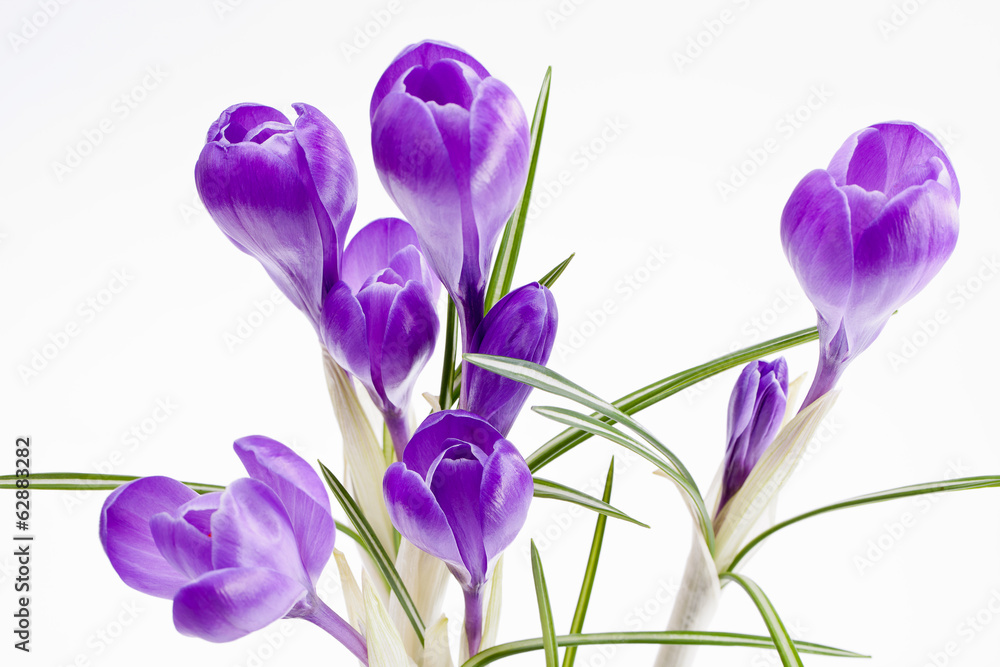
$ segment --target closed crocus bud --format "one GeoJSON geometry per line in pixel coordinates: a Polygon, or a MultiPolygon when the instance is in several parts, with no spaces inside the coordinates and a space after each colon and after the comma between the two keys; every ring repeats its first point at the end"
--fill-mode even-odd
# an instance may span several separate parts
{"type": "Polygon", "coordinates": [[[367,649],[362,636],[316,596],[316,583],[334,547],[335,529],[325,488],[311,466],[284,445],[259,435],[239,439],[234,447],[250,476],[233,482],[224,491],[199,495],[179,481],[164,477],[144,477],[124,485],[112,492],[102,507],[99,536],[113,567],[126,584],[144,593],[173,600],[173,619],[178,632],[216,642],[233,641],[282,618],[304,618],[325,629],[367,665],[367,649]]]}
{"type": "Polygon", "coordinates": [[[292,105],[298,115],[294,124],[274,108],[251,104],[241,104],[228,108],[211,127],[195,168],[195,179],[199,195],[217,225],[238,248],[257,259],[283,293],[319,327],[323,298],[339,277],[340,256],[357,201],[357,174],[342,134],[320,111],[306,104],[292,105]]]}
{"type": "Polygon", "coordinates": [[[814,170],[805,176],[793,192],[782,213],[781,236],[786,256],[817,312],[820,337],[820,360],[816,378],[802,406],[808,405],[835,386],[846,365],[872,343],[894,311],[918,293],[936,275],[953,250],[957,241],[960,192],[955,172],[943,148],[930,133],[913,124],[897,122],[874,125],[853,134],[837,152],[827,170],[814,170]]]}
{"type": "MultiPolygon", "coordinates": [[[[472,343],[471,352],[520,359],[543,365],[547,362],[553,346],[557,327],[557,311],[554,298],[550,290],[536,282],[524,286],[507,294],[489,311],[477,330],[472,343]]],[[[465,364],[463,371],[466,383],[465,408],[487,420],[502,434],[507,436],[532,387],[470,364],[465,364]]]]}
{"type": "Polygon", "coordinates": [[[323,340],[332,357],[362,383],[383,415],[400,459],[408,437],[405,417],[414,383],[432,354],[439,326],[434,304],[440,287],[423,260],[415,232],[406,222],[392,217],[374,221],[358,232],[346,249],[343,259],[343,280],[335,284],[327,296],[323,308],[323,340]]]}
{"type": "Polygon", "coordinates": [[[422,550],[443,560],[464,589],[466,606],[465,624],[471,656],[478,652],[482,630],[482,589],[502,551],[510,545],[524,524],[533,493],[533,476],[517,449],[486,421],[468,412],[450,410],[433,413],[417,428],[403,454],[402,461],[391,465],[384,476],[383,491],[390,518],[400,534],[422,550]]]}
{"type": "Polygon", "coordinates": [[[529,143],[528,123],[522,106],[510,89],[464,51],[443,43],[426,41],[409,47],[397,56],[378,82],[370,106],[374,161],[384,187],[416,230],[430,264],[459,308],[466,343],[470,340],[483,316],[484,296],[495,241],[520,198],[527,178],[529,143]]]}
{"type": "Polygon", "coordinates": [[[721,496],[717,510],[722,509],[731,497],[740,489],[754,467],[777,434],[785,413],[788,389],[788,374],[786,361],[781,356],[773,362],[753,361],[744,368],[738,379],[731,395],[728,412],[727,431],[728,438],[725,457],[721,496]]]}

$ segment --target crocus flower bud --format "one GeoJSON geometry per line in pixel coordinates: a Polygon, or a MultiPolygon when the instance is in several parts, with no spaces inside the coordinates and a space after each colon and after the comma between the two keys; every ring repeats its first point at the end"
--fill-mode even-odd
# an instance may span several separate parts
{"type": "Polygon", "coordinates": [[[318,110],[306,104],[293,104],[298,116],[293,126],[282,113],[270,107],[240,103],[227,109],[211,127],[195,168],[195,180],[200,197],[220,229],[241,250],[256,258],[289,300],[305,313],[318,330],[324,295],[338,279],[340,256],[357,201],[357,177],[355,167],[341,132],[318,110]]]}
{"type": "MultiPolygon", "coordinates": [[[[557,311],[554,297],[548,289],[536,282],[528,284],[505,295],[487,314],[475,333],[470,352],[527,360],[542,365],[547,362],[554,343],[557,326],[557,311]]],[[[463,372],[466,383],[465,408],[490,422],[500,433],[506,436],[530,393],[531,387],[471,364],[465,364],[463,372]]]]}
{"type": "Polygon", "coordinates": [[[955,172],[943,148],[930,133],[911,123],[898,122],[873,125],[852,135],[838,151],[826,170],[813,170],[800,181],[783,210],[780,233],[786,256],[810,300],[817,309],[820,338],[820,359],[816,378],[803,404],[807,405],[834,387],[847,364],[873,342],[893,312],[917,294],[936,275],[955,247],[958,231],[959,187],[955,172]]]}
{"type": "Polygon", "coordinates": [[[727,431],[728,438],[725,456],[721,495],[718,507],[719,511],[741,487],[758,461],[777,434],[785,413],[788,389],[788,373],[786,361],[782,356],[773,362],[755,361],[748,364],[741,373],[731,395],[728,412],[727,431]]]}
{"type": "Polygon", "coordinates": [[[383,481],[384,496],[391,520],[401,535],[422,550],[443,560],[464,589],[466,603],[466,629],[471,656],[478,651],[482,629],[482,588],[503,550],[510,545],[524,524],[533,493],[533,477],[518,450],[487,422],[469,412],[448,410],[432,414],[417,428],[403,454],[403,458],[389,467],[383,481]]]}
{"type": "Polygon", "coordinates": [[[374,221],[358,232],[346,249],[343,259],[343,280],[336,283],[325,299],[323,307],[323,340],[332,357],[364,385],[375,404],[383,414],[400,458],[407,439],[405,415],[415,381],[432,354],[439,326],[434,304],[440,287],[423,260],[415,232],[406,222],[392,217],[374,221]]]}
{"type": "Polygon", "coordinates": [[[363,637],[316,596],[316,583],[334,547],[335,529],[325,488],[311,466],[284,445],[259,435],[236,440],[235,449],[251,477],[234,481],[224,491],[199,495],[177,480],[165,477],[144,477],[113,490],[102,508],[99,535],[111,564],[126,584],[144,593],[173,600],[173,619],[178,632],[216,642],[233,641],[284,617],[307,619],[330,633],[367,665],[367,650],[363,637]]]}
{"type": "Polygon", "coordinates": [[[495,241],[522,194],[527,175],[529,147],[528,120],[513,92],[464,51],[442,43],[426,41],[409,47],[400,53],[378,81],[370,107],[374,161],[384,187],[417,232],[428,261],[458,306],[467,343],[483,318],[483,302],[495,241]]]}

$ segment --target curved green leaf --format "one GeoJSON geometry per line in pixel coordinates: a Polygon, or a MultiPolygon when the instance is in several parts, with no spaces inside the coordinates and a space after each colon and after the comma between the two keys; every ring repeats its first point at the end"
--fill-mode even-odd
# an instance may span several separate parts
{"type": "Polygon", "coordinates": [[[769,599],[760,587],[752,580],[744,576],[733,573],[728,573],[721,576],[720,579],[729,579],[736,582],[746,591],[757,607],[767,627],[784,667],[802,667],[802,662],[792,639],[769,599]]]}
{"type": "Polygon", "coordinates": [[[555,633],[553,617],[543,569],[539,553],[533,539],[531,542],[531,553],[532,571],[538,606],[542,632],[542,642],[545,653],[546,667],[558,667],[558,645],[555,633]]]}
{"type": "Polygon", "coordinates": [[[573,252],[572,254],[551,270],[537,282],[541,285],[551,289],[557,280],[562,274],[576,255],[573,252]]]}
{"type": "Polygon", "coordinates": [[[633,518],[610,505],[606,502],[572,488],[550,480],[534,477],[534,497],[538,498],[559,500],[575,504],[593,511],[638,525],[649,529],[648,525],[633,518]]]}

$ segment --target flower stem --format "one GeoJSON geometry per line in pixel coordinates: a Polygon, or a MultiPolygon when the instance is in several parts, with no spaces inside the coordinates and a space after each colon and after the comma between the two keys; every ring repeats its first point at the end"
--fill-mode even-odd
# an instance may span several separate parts
{"type": "Polygon", "coordinates": [[[832,360],[821,348],[816,374],[808,393],[801,406],[799,413],[819,398],[835,388],[848,363],[832,360]]]}
{"type": "Polygon", "coordinates": [[[311,600],[307,610],[300,617],[311,622],[327,632],[341,643],[365,665],[368,665],[368,654],[365,638],[352,626],[321,600],[315,596],[311,596],[311,600]]]}
{"type": "MultiPolygon", "coordinates": [[[[693,541],[682,582],[677,594],[667,628],[668,631],[681,631],[704,630],[714,615],[718,602],[720,586],[715,566],[699,531],[695,530],[692,537],[693,541]]],[[[698,645],[685,645],[661,645],[653,667],[687,667],[692,664],[698,645]]]]}
{"type": "Polygon", "coordinates": [[[483,586],[470,590],[464,590],[465,604],[465,627],[469,650],[469,656],[472,657],[478,653],[482,639],[483,621],[483,586]]]}
{"type": "Polygon", "coordinates": [[[387,413],[384,415],[385,423],[391,437],[396,454],[396,459],[402,462],[403,452],[410,437],[405,411],[401,411],[398,413],[387,413]]]}

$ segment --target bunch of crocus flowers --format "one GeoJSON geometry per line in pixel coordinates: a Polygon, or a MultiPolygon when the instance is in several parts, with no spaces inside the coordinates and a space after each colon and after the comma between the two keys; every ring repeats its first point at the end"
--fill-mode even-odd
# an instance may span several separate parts
{"type": "MultiPolygon", "coordinates": [[[[494,640],[484,625],[484,600],[501,557],[525,523],[538,482],[517,445],[506,439],[534,385],[606,410],[603,421],[564,410],[547,412],[587,436],[597,434],[638,449],[686,492],[697,528],[685,580],[657,665],[689,664],[690,650],[669,641],[669,632],[699,630],[725,577],[732,577],[757,520],[836,396],[835,387],[846,366],[872,343],[894,312],[927,285],[951,253],[957,238],[958,180],[945,152],[930,134],[909,122],[874,125],[852,135],[825,169],[809,172],[795,188],[781,217],[781,241],[795,273],[818,313],[819,359],[814,381],[796,414],[786,360],[754,360],[741,370],[728,407],[728,437],[715,486],[703,497],[680,460],[623,413],[545,368],[556,336],[557,310],[550,288],[535,281],[488,298],[496,244],[518,205],[525,206],[534,144],[525,111],[514,93],[466,51],[431,40],[404,49],[379,78],[370,102],[372,156],[381,182],[403,216],[378,218],[348,237],[357,203],[357,170],[343,134],[320,110],[295,103],[295,121],[273,107],[244,103],[227,108],[210,127],[194,171],[198,192],[219,228],[238,249],[255,258],[315,330],[344,444],[346,487],[325,467],[323,473],[363,539],[378,543],[366,552],[364,613],[349,608],[346,619],[316,595],[316,581],[334,552],[335,525],[326,488],[314,469],[287,446],[260,435],[240,438],[234,447],[249,476],[202,495],[165,476],[141,478],[115,489],[103,506],[99,533],[110,562],[128,586],[172,601],[176,630],[214,642],[232,641],[284,617],[308,620],[331,634],[364,664],[452,664],[409,641],[406,617],[439,618],[445,570],[459,583],[466,604],[461,655],[474,656],[494,640]],[[447,356],[442,389],[415,430],[415,387],[442,334],[469,357],[457,370],[447,356]],[[407,600],[387,581],[385,560],[399,567],[401,583],[421,593],[407,600]],[[361,401],[369,401],[384,423],[385,442],[378,439],[361,401]],[[660,448],[654,452],[608,424],[618,420],[660,448]],[[439,318],[442,286],[450,316],[443,327],[439,318]]],[[[563,494],[606,514],[614,508],[568,488],[563,494]]],[[[348,568],[340,570],[348,592],[358,587],[348,568]]]]}

